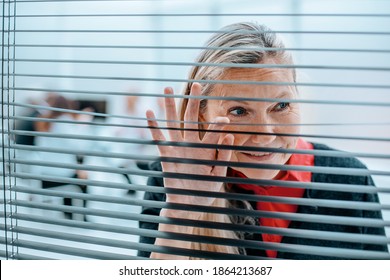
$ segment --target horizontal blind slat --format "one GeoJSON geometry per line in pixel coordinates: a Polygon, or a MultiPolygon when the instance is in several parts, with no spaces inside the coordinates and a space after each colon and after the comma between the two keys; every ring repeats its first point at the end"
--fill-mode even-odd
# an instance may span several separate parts
{"type": "MultiPolygon", "coordinates": [[[[199,175],[191,175],[190,179],[186,174],[162,172],[156,171],[138,171],[132,174],[135,175],[144,175],[159,178],[170,178],[179,179],[183,178],[189,180],[195,180],[230,183],[246,183],[267,186],[291,187],[292,188],[296,187],[304,189],[323,190],[339,192],[376,193],[389,193],[389,188],[383,187],[378,187],[362,185],[321,183],[299,183],[291,181],[284,181],[282,182],[278,181],[254,179],[250,179],[230,177],[222,177],[199,175]]],[[[86,185],[109,186],[112,182],[83,179],[76,179],[65,177],[60,177],[45,175],[35,175],[31,173],[15,172],[9,175],[10,178],[30,179],[57,182],[61,182],[80,185],[86,185]]],[[[112,183],[117,187],[126,189],[129,184],[118,184],[112,183]]],[[[2,175],[1,171],[0,175],[2,175]]]]}
{"type": "MultiPolygon", "coordinates": [[[[271,180],[250,179],[244,178],[197,175],[191,174],[190,179],[187,174],[162,172],[156,171],[146,171],[136,170],[132,173],[136,175],[160,178],[166,178],[179,179],[194,180],[215,182],[236,183],[242,183],[255,184],[265,186],[275,186],[319,190],[323,190],[339,192],[377,193],[381,192],[386,193],[390,192],[389,188],[383,187],[378,187],[362,185],[327,183],[303,183],[292,181],[283,181],[283,182],[271,180]]],[[[82,179],[77,179],[44,175],[35,175],[31,173],[15,172],[9,175],[10,178],[32,179],[56,182],[74,183],[78,184],[91,185],[100,184],[101,181],[82,179]]],[[[108,185],[112,182],[103,182],[104,184],[108,185]]],[[[2,175],[1,170],[0,175],[2,175]]]]}
{"type": "MultiPolygon", "coordinates": [[[[12,241],[13,242],[9,241],[9,245],[17,246],[17,247],[30,249],[37,250],[41,252],[49,252],[61,254],[65,255],[76,256],[87,258],[99,259],[106,260],[114,259],[123,260],[141,260],[146,258],[144,258],[127,255],[116,254],[107,252],[85,249],[80,250],[80,248],[76,248],[69,246],[64,246],[33,241],[18,238],[12,241]]],[[[0,244],[5,244],[5,239],[2,237],[0,237],[0,244]]],[[[39,258],[41,257],[36,255],[35,258],[39,258]]]]}
{"type": "MultiPolygon", "coordinates": [[[[123,189],[128,190],[146,191],[156,193],[163,193],[182,194],[182,195],[211,197],[228,199],[254,201],[274,202],[287,204],[302,205],[317,207],[337,208],[361,210],[375,211],[390,210],[390,205],[381,203],[360,202],[337,200],[317,199],[295,198],[272,196],[259,196],[251,194],[220,193],[216,192],[211,192],[192,190],[187,190],[168,188],[155,187],[151,186],[133,185],[128,186],[123,186],[123,189]]],[[[19,193],[39,194],[41,195],[59,197],[66,197],[91,201],[97,201],[110,203],[132,205],[133,200],[129,198],[77,193],[68,191],[59,191],[48,189],[38,189],[20,186],[12,186],[12,191],[19,193]]]]}
{"type": "Polygon", "coordinates": [[[356,84],[334,83],[326,83],[292,82],[273,82],[245,81],[245,82],[237,80],[204,80],[190,79],[168,78],[154,78],[136,77],[128,76],[130,77],[118,76],[101,76],[79,75],[62,75],[48,74],[18,73],[13,73],[8,75],[11,77],[52,78],[71,79],[109,80],[116,81],[160,82],[173,83],[184,83],[188,82],[192,83],[199,82],[197,83],[220,84],[224,84],[228,85],[233,84],[261,85],[276,86],[280,86],[282,85],[287,86],[310,87],[328,87],[351,88],[374,89],[389,89],[390,85],[386,84],[356,84]]]}
{"type": "MultiPolygon", "coordinates": [[[[360,168],[336,167],[327,167],[291,165],[265,164],[250,163],[244,162],[231,163],[226,161],[208,160],[202,160],[179,158],[165,158],[158,157],[151,159],[146,156],[137,156],[131,157],[130,155],[129,159],[135,159],[144,161],[159,162],[164,162],[179,163],[195,165],[227,166],[234,167],[268,169],[289,171],[293,170],[298,171],[308,171],[314,173],[359,176],[370,176],[374,175],[381,176],[390,176],[390,172],[379,170],[372,170],[360,168]]],[[[138,171],[138,169],[123,167],[114,167],[98,166],[87,164],[76,164],[57,163],[52,161],[36,160],[30,160],[8,159],[7,162],[9,163],[24,164],[37,166],[58,167],[58,168],[105,172],[117,174],[129,174],[131,175],[138,171]]],[[[48,152],[50,151],[42,150],[44,152],[48,152]]]]}
{"type": "MultiPolygon", "coordinates": [[[[196,46],[175,46],[173,45],[169,46],[147,45],[88,45],[55,44],[18,44],[14,44],[15,48],[75,48],[108,49],[165,49],[172,50],[170,49],[187,50],[244,50],[249,48],[241,47],[224,47],[196,46]]],[[[256,50],[263,50],[272,51],[276,50],[295,51],[320,52],[343,52],[352,53],[356,52],[369,53],[390,53],[390,49],[378,49],[340,48],[293,48],[289,47],[281,48],[250,48],[256,50]]]]}
{"type": "MultiPolygon", "coordinates": [[[[224,145],[220,144],[210,144],[190,142],[166,141],[145,140],[136,138],[110,137],[111,136],[92,136],[80,134],[64,134],[58,133],[34,132],[19,130],[4,131],[2,132],[12,135],[20,135],[37,136],[53,138],[58,138],[82,140],[115,142],[136,144],[170,146],[217,149],[244,151],[258,151],[303,153],[307,154],[314,153],[310,150],[289,149],[277,148],[267,148],[251,146],[224,145]]],[[[269,135],[276,136],[297,137],[320,138],[352,140],[372,141],[389,142],[390,138],[384,137],[351,137],[323,135],[296,134],[288,133],[270,133],[256,132],[257,135],[269,135]]],[[[162,129],[177,130],[181,131],[182,129],[167,128],[163,127],[162,129]]],[[[242,134],[254,134],[254,132],[242,132],[242,134]]],[[[326,151],[325,153],[329,153],[332,151],[326,151]]],[[[347,152],[346,152],[343,154],[352,154],[347,152]]],[[[199,131],[197,128],[193,131],[199,131]]],[[[185,129],[188,131],[193,129],[185,129]]],[[[223,131],[228,133],[230,131],[223,131]]]]}
{"type": "MultiPolygon", "coordinates": [[[[388,253],[364,250],[364,257],[362,257],[360,250],[354,249],[328,248],[315,246],[288,244],[282,244],[257,241],[238,240],[225,238],[202,236],[203,242],[215,244],[219,244],[228,246],[235,242],[235,245],[261,249],[276,250],[280,251],[314,255],[335,257],[359,259],[390,259],[390,254],[388,253]]],[[[127,241],[127,242],[103,238],[94,237],[77,234],[63,233],[17,226],[13,228],[15,232],[40,236],[44,237],[64,239],[77,242],[96,244],[106,246],[110,246],[127,249],[132,249],[143,250],[145,244],[141,244],[127,241]]],[[[205,255],[209,254],[212,255],[215,253],[204,251],[199,251],[200,254],[205,255]]],[[[240,257],[240,255],[220,254],[226,257],[240,257]]],[[[188,240],[197,239],[197,236],[187,235],[188,240]]],[[[189,250],[191,255],[197,250],[189,250]]],[[[165,232],[167,236],[171,235],[173,233],[165,232]]],[[[186,236],[184,234],[174,234],[175,236],[180,235],[186,236]]],[[[172,247],[165,247],[170,251],[172,247]]],[[[154,248],[158,247],[162,248],[163,246],[154,246],[154,248]]]]}
{"type": "MultiPolygon", "coordinates": [[[[4,33],[88,33],[110,33],[114,34],[119,33],[130,33],[138,34],[142,33],[149,34],[147,33],[158,34],[207,34],[226,33],[226,31],[216,30],[170,30],[152,29],[148,30],[124,29],[123,30],[115,29],[107,30],[109,29],[17,29],[15,30],[5,30],[4,33]]],[[[233,31],[229,33],[236,34],[300,34],[311,35],[315,34],[328,35],[349,35],[382,36],[386,36],[390,35],[390,32],[382,31],[336,31],[326,30],[322,31],[306,30],[272,30],[268,31],[233,31]]]]}
{"type": "MultiPolygon", "coordinates": [[[[359,243],[385,245],[390,243],[390,238],[383,236],[377,236],[365,234],[361,234],[334,232],[296,229],[292,228],[279,228],[263,226],[261,227],[250,225],[236,225],[224,223],[219,223],[205,222],[205,224],[197,222],[196,227],[202,227],[213,228],[217,229],[256,233],[276,234],[286,236],[290,236],[302,238],[317,239],[335,241],[354,242],[359,243]]],[[[152,237],[155,238],[162,237],[160,232],[146,229],[121,226],[78,221],[61,219],[25,214],[15,213],[9,217],[20,220],[38,223],[57,225],[103,231],[127,234],[152,237]]],[[[190,225],[194,221],[179,219],[183,226],[190,225]]],[[[156,216],[160,223],[164,223],[165,218],[156,216]]],[[[146,215],[139,215],[138,221],[144,219],[146,215]]],[[[180,236],[173,238],[179,240],[180,236]]]]}
{"type": "MultiPolygon", "coordinates": [[[[130,244],[134,246],[132,249],[137,249],[146,250],[163,253],[197,257],[203,257],[217,259],[234,259],[238,260],[253,259],[268,259],[266,258],[251,256],[237,255],[214,252],[202,251],[185,249],[172,247],[168,247],[145,244],[139,244],[134,242],[130,244]]],[[[96,251],[95,253],[93,250],[89,256],[88,251],[83,249],[68,247],[22,240],[15,240],[14,245],[22,247],[27,247],[45,251],[52,251],[60,253],[71,253],[77,256],[82,256],[86,255],[88,257],[97,258],[106,259],[144,259],[139,257],[124,255],[126,256],[96,251]]],[[[40,231],[35,230],[34,233],[39,236],[56,236],[56,234],[49,231],[40,230],[40,231]]],[[[67,234],[67,238],[79,238],[79,236],[72,234],[67,234]]],[[[87,238],[86,241],[89,243],[93,241],[87,238]]],[[[19,226],[19,231],[22,231],[19,226]]],[[[0,244],[2,241],[0,237],[0,244]]]]}
{"type": "MultiPolygon", "coordinates": [[[[317,156],[338,157],[345,157],[349,158],[354,157],[367,158],[371,158],[390,159],[390,154],[381,154],[367,153],[351,152],[332,150],[310,150],[288,149],[279,149],[265,148],[259,147],[256,151],[275,152],[287,153],[308,154],[317,156]]],[[[56,153],[68,153],[75,154],[76,152],[74,150],[73,152],[67,149],[39,147],[30,145],[12,144],[9,145],[5,144],[4,147],[10,149],[32,151],[46,151],[56,153]]],[[[86,155],[102,157],[108,157],[128,159],[133,159],[122,153],[108,152],[103,152],[88,150],[77,151],[78,155],[86,155]]],[[[217,148],[224,149],[221,146],[217,148]]]]}
{"type": "MultiPolygon", "coordinates": [[[[140,92],[132,92],[108,91],[102,92],[98,91],[78,90],[73,90],[57,88],[58,89],[50,88],[41,88],[19,87],[10,87],[4,89],[9,90],[23,91],[44,92],[71,93],[74,94],[89,94],[99,96],[104,96],[108,95],[113,96],[135,96],[153,98],[163,98],[186,99],[222,100],[258,101],[267,101],[271,102],[275,101],[286,101],[294,103],[320,104],[327,105],[337,105],[360,106],[383,106],[387,107],[389,103],[387,102],[380,102],[366,101],[362,102],[351,100],[330,100],[332,99],[322,100],[303,99],[301,98],[293,99],[279,98],[281,99],[269,98],[242,97],[240,96],[235,97],[221,96],[203,96],[203,97],[183,95],[177,94],[170,96],[153,92],[148,92],[144,93],[140,92]]],[[[50,109],[54,111],[62,111],[64,109],[39,105],[15,102],[5,101],[4,104],[20,107],[39,109],[50,109]]],[[[67,112],[71,112],[100,117],[113,117],[131,119],[146,119],[138,117],[109,114],[101,114],[94,112],[88,112],[73,110],[67,110],[67,112]]],[[[9,118],[16,116],[8,116],[9,118]]]]}
{"type": "MultiPolygon", "coordinates": [[[[341,225],[349,225],[367,227],[378,227],[380,228],[390,226],[390,221],[386,221],[378,219],[341,216],[334,216],[313,214],[287,213],[285,212],[271,212],[256,210],[249,210],[215,207],[169,203],[146,200],[137,202],[136,206],[142,206],[154,208],[162,208],[209,213],[232,215],[236,215],[256,217],[275,218],[312,223],[323,223],[341,225]]],[[[28,207],[41,209],[54,210],[65,212],[71,212],[89,215],[109,216],[109,217],[121,219],[129,219],[128,215],[119,212],[71,206],[54,205],[45,203],[33,202],[27,201],[13,200],[8,202],[11,205],[28,207]]]]}
{"type": "MultiPolygon", "coordinates": [[[[104,127],[128,127],[145,129],[149,129],[149,127],[145,125],[138,125],[118,123],[108,123],[97,121],[83,121],[69,120],[53,119],[42,117],[28,117],[2,116],[6,120],[19,120],[29,122],[33,122],[37,121],[51,123],[62,123],[78,125],[87,125],[95,127],[97,126],[104,127]]],[[[366,122],[362,123],[354,122],[339,122],[335,123],[283,123],[279,124],[259,123],[253,124],[245,123],[236,125],[241,126],[245,125],[250,126],[272,126],[276,127],[281,126],[303,126],[363,126],[386,126],[390,125],[390,122],[366,122]]],[[[123,115],[121,119],[125,119],[142,122],[141,121],[147,122],[147,118],[133,117],[126,118],[123,115]]],[[[84,115],[83,111],[66,110],[64,113],[74,113],[84,115]]],[[[170,122],[175,122],[170,120],[164,119],[153,119],[156,121],[170,122]]],[[[250,132],[244,132],[246,131],[237,133],[238,134],[250,134],[250,132]]],[[[382,106],[390,107],[390,103],[388,104],[382,104],[382,106]]],[[[96,116],[101,117],[101,115],[85,114],[85,115],[96,116]]],[[[289,100],[277,100],[283,102],[289,102],[289,100]]],[[[106,117],[110,117],[117,118],[116,116],[109,116],[105,116],[106,117]]],[[[204,122],[200,122],[197,124],[204,124],[204,122]]],[[[161,129],[167,129],[169,128],[161,127],[161,129]]],[[[198,129],[198,131],[203,131],[202,129],[198,129]]],[[[229,123],[225,125],[229,127],[229,123]]],[[[180,129],[183,130],[189,130],[187,129],[180,129]]],[[[21,131],[27,131],[25,130],[18,130],[21,131]]],[[[188,122],[182,122],[185,123],[190,123],[188,122]]]]}
{"type": "MultiPolygon", "coordinates": [[[[245,147],[237,146],[215,144],[211,144],[188,142],[162,141],[147,140],[135,138],[112,137],[108,136],[97,136],[93,137],[85,134],[67,134],[43,132],[36,132],[20,130],[3,130],[3,133],[11,135],[17,135],[38,136],[52,138],[60,138],[82,140],[104,141],[111,142],[131,143],[149,145],[182,146],[190,146],[195,148],[199,147],[204,148],[224,149],[224,147],[229,147],[230,150],[242,150],[249,151],[254,149],[258,150],[267,148],[249,146],[245,147]]],[[[209,130],[210,132],[223,133],[232,133],[244,135],[270,135],[274,136],[299,137],[325,139],[353,140],[356,141],[368,141],[389,142],[390,138],[384,137],[353,136],[322,135],[313,134],[315,135],[299,133],[275,133],[265,132],[243,131],[238,132],[229,130],[209,130]]],[[[181,131],[206,131],[201,129],[175,128],[162,126],[157,128],[164,131],[168,130],[181,131]]],[[[145,126],[129,125],[126,127],[141,128],[146,128],[145,126]]],[[[274,148],[276,152],[284,151],[285,149],[274,148]]],[[[290,149],[290,151],[297,151],[294,149],[290,149]]],[[[157,129],[152,126],[151,129],[157,129]]]]}
{"type": "Polygon", "coordinates": [[[10,15],[5,17],[113,17],[179,17],[234,17],[238,16],[243,17],[251,17],[255,16],[270,17],[390,17],[390,14],[384,13],[118,13],[114,14],[108,13],[95,14],[89,13],[87,14],[24,14],[10,15]]]}
{"type": "Polygon", "coordinates": [[[24,58],[22,59],[9,59],[8,62],[17,62],[40,63],[61,63],[84,64],[104,64],[131,65],[141,65],[164,66],[189,66],[210,67],[233,68],[265,69],[272,69],[276,68],[287,69],[308,69],[327,70],[372,71],[390,71],[390,67],[354,66],[325,65],[307,65],[293,64],[295,65],[287,64],[258,64],[236,63],[207,63],[185,62],[175,61],[177,62],[163,61],[129,61],[123,60],[119,61],[111,60],[83,60],[61,59],[30,59],[24,58]]]}
{"type": "MultiPolygon", "coordinates": [[[[98,237],[82,235],[83,234],[77,234],[65,232],[55,231],[51,230],[34,228],[30,227],[26,227],[15,225],[12,229],[12,231],[21,234],[35,235],[38,236],[64,240],[78,242],[83,243],[87,243],[110,247],[114,247],[124,249],[141,249],[140,243],[135,242],[118,240],[98,237]]],[[[5,227],[2,224],[1,227],[5,227]]]]}

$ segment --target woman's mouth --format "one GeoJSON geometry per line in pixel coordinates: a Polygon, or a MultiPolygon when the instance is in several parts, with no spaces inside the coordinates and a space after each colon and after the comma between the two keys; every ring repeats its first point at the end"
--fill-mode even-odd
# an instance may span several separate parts
{"type": "Polygon", "coordinates": [[[251,159],[251,160],[258,161],[267,161],[273,158],[275,154],[276,153],[267,153],[249,152],[241,152],[244,156],[251,159]]]}

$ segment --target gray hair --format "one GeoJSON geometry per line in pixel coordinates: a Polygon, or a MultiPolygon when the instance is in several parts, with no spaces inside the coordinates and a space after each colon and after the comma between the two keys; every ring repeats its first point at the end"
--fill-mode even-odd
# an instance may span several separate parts
{"type": "MultiPolygon", "coordinates": [[[[274,58],[282,62],[293,64],[291,55],[284,50],[285,46],[281,39],[270,29],[264,25],[248,22],[243,22],[226,26],[210,38],[206,44],[206,48],[200,53],[196,60],[197,63],[206,63],[209,65],[204,65],[194,66],[189,73],[188,79],[200,81],[205,80],[219,80],[228,68],[217,65],[222,63],[243,64],[252,64],[261,63],[267,58],[274,58]],[[215,64],[215,66],[209,66],[210,63],[215,64]]],[[[201,83],[202,89],[202,95],[208,96],[213,90],[215,84],[211,83],[201,83]]],[[[183,99],[180,115],[183,120],[188,99],[183,99]]],[[[189,96],[192,84],[189,81],[184,89],[183,94],[189,96]]],[[[293,68],[293,79],[296,80],[295,70],[293,68]]],[[[201,109],[207,105],[205,101],[201,105],[201,109]]]]}

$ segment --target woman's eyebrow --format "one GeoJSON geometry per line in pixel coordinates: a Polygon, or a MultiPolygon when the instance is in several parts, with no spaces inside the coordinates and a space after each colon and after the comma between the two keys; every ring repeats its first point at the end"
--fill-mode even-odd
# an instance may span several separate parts
{"type": "MultiPolygon", "coordinates": [[[[260,100],[263,98],[259,98],[258,97],[259,101],[255,100],[241,100],[242,96],[239,96],[239,99],[233,99],[235,98],[229,99],[220,99],[221,103],[230,103],[228,102],[240,103],[246,105],[250,105],[257,102],[269,102],[260,100]]],[[[291,99],[291,97],[292,93],[289,91],[284,91],[277,93],[275,96],[271,97],[263,97],[266,99],[291,99]]],[[[251,98],[253,97],[248,97],[251,98]]]]}
{"type": "Polygon", "coordinates": [[[231,100],[220,100],[223,102],[228,102],[241,103],[245,105],[249,105],[255,101],[249,101],[237,99],[233,99],[231,100]]]}
{"type": "Polygon", "coordinates": [[[290,98],[288,97],[292,94],[290,92],[284,91],[282,92],[281,92],[278,94],[277,94],[275,98],[277,99],[288,98],[290,98]]]}

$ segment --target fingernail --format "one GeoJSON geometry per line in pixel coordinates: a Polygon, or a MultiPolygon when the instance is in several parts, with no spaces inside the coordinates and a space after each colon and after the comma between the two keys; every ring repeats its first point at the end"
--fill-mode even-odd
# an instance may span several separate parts
{"type": "Polygon", "coordinates": [[[229,123],[230,121],[230,119],[226,117],[216,117],[214,121],[216,123],[229,123]]]}
{"type": "Polygon", "coordinates": [[[172,93],[173,92],[173,88],[171,87],[166,87],[164,90],[165,93],[172,93]]]}
{"type": "Polygon", "coordinates": [[[154,118],[154,114],[152,110],[150,110],[150,109],[146,111],[146,117],[149,119],[153,119],[154,118]]]}

